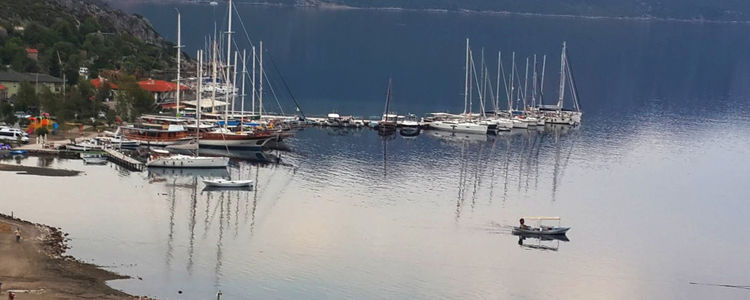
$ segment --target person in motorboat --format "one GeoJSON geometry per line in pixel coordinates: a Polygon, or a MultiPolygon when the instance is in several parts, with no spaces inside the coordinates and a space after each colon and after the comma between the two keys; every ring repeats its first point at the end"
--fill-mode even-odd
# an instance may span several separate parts
{"type": "Polygon", "coordinates": [[[522,217],[519,221],[520,223],[520,229],[525,230],[529,230],[530,228],[530,226],[525,225],[525,221],[522,217]]]}

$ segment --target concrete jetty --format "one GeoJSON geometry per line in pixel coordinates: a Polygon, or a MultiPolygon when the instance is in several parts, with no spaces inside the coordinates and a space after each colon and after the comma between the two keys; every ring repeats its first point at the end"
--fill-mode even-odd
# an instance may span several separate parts
{"type": "Polygon", "coordinates": [[[104,151],[109,159],[111,161],[127,168],[133,171],[143,171],[145,168],[145,164],[126,155],[113,149],[105,149],[104,151]]]}

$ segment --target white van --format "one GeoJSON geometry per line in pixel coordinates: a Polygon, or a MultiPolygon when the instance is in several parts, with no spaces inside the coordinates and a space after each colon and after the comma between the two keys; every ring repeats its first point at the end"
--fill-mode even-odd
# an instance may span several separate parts
{"type": "Polygon", "coordinates": [[[29,143],[29,138],[28,134],[19,129],[7,127],[0,127],[0,141],[7,142],[16,142],[20,140],[23,144],[29,143]]]}

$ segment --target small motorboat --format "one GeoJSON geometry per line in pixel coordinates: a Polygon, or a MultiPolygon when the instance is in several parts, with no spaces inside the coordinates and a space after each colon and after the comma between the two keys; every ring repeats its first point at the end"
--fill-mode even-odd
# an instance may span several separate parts
{"type": "Polygon", "coordinates": [[[108,160],[107,157],[99,155],[90,155],[88,156],[83,156],[81,157],[84,162],[84,164],[98,165],[102,165],[106,164],[108,160]]]}
{"type": "Polygon", "coordinates": [[[208,187],[217,188],[236,188],[249,187],[253,185],[253,180],[230,180],[218,178],[216,179],[203,179],[204,184],[208,187]]]}
{"type": "Polygon", "coordinates": [[[11,150],[9,153],[12,155],[26,155],[27,153],[27,151],[25,150],[11,150]]]}
{"type": "Polygon", "coordinates": [[[513,227],[513,234],[518,235],[522,234],[531,235],[564,235],[571,227],[563,227],[559,226],[561,218],[559,217],[524,217],[520,219],[521,226],[513,227]],[[552,226],[542,225],[542,221],[558,221],[558,226],[552,226]],[[530,226],[525,224],[525,220],[533,221],[537,221],[537,226],[530,226]]]}

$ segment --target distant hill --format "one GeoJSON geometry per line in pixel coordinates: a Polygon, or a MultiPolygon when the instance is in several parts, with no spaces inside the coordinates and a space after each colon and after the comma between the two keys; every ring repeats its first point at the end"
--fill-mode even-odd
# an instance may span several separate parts
{"type": "MultiPolygon", "coordinates": [[[[744,0],[234,0],[243,3],[270,4],[319,7],[330,6],[345,6],[361,8],[393,8],[416,9],[434,9],[454,11],[464,10],[469,11],[486,11],[533,14],[603,17],[649,18],[706,21],[750,21],[750,1],[744,0]]],[[[163,2],[163,0],[130,0],[130,2],[163,2]]],[[[195,0],[169,0],[173,2],[200,2],[195,0]]]]}
{"type": "Polygon", "coordinates": [[[587,16],[622,17],[636,17],[695,20],[734,21],[745,21],[750,19],[750,1],[736,0],[312,0],[324,3],[329,3],[360,7],[391,7],[435,9],[484,11],[498,11],[541,14],[587,16]]]}

